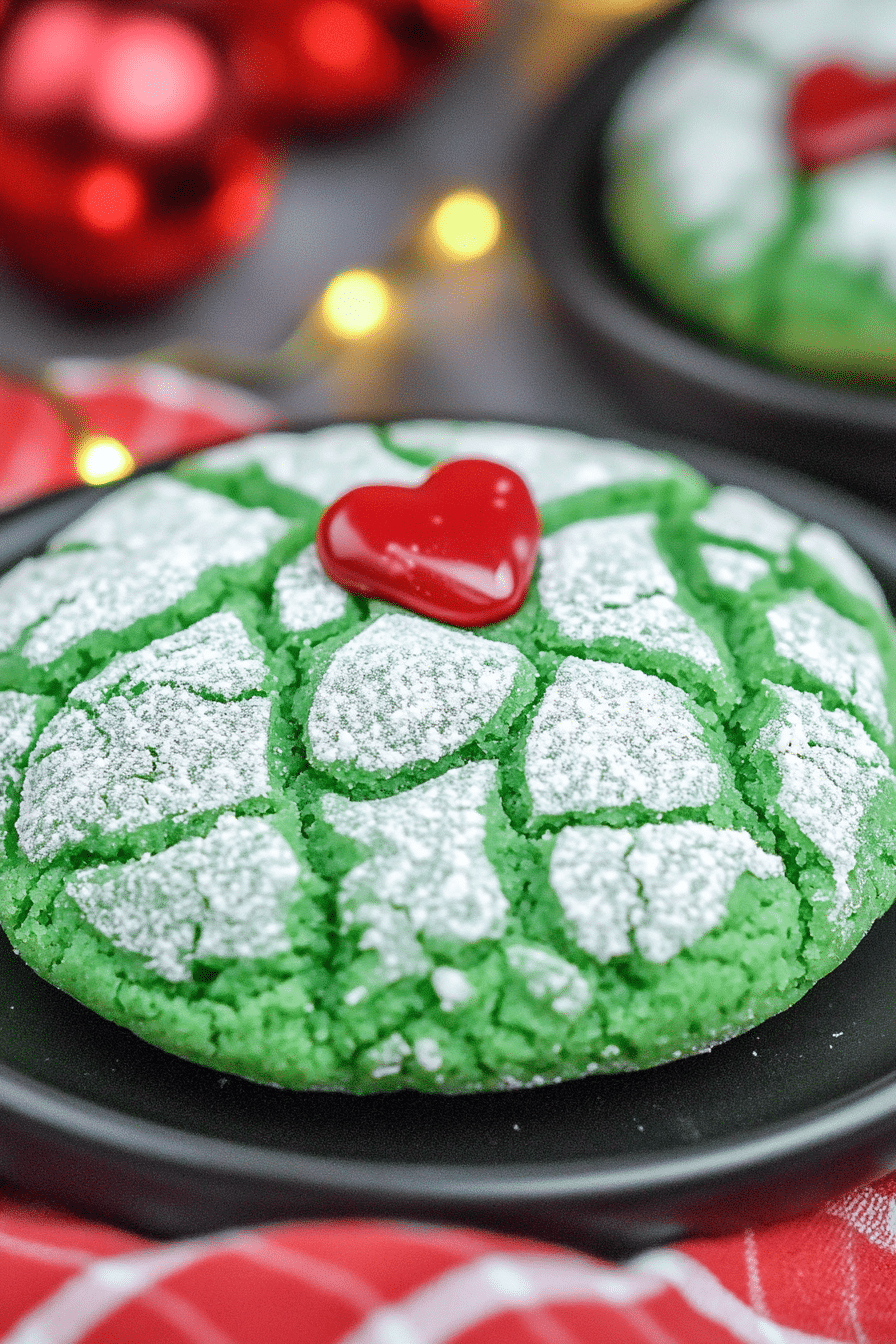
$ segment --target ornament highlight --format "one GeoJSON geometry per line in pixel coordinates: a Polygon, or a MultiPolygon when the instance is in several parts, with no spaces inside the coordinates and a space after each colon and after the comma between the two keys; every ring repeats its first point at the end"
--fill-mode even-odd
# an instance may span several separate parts
{"type": "Polygon", "coordinates": [[[464,459],[437,466],[419,487],[365,486],[349,491],[327,509],[317,529],[317,550],[324,570],[338,585],[363,596],[382,599],[451,625],[474,629],[510,617],[525,601],[534,570],[542,527],[539,514],[523,478],[504,465],[480,459],[464,459]]]}
{"type": "Polygon", "coordinates": [[[797,81],[791,92],[787,116],[788,139],[796,161],[806,171],[816,171],[896,143],[896,77],[881,78],[858,69],[848,63],[834,62],[813,69],[797,81]]]}

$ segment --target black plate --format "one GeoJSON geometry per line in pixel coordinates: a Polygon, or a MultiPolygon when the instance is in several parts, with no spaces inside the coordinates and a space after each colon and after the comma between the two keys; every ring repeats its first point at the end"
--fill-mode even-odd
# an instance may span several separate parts
{"type": "Polygon", "coordinates": [[[800,377],[751,361],[665,309],[626,268],[610,238],[603,215],[605,133],[615,106],[628,81],[680,28],[694,7],[691,3],[641,27],[597,59],[554,114],[536,150],[529,185],[529,234],[537,259],[568,316],[628,399],[636,420],[666,431],[687,433],[735,446],[835,481],[878,501],[896,504],[896,394],[800,377]]]}
{"type": "MultiPolygon", "coordinates": [[[[644,1072],[500,1094],[443,1099],[407,1092],[370,1099],[263,1087],[184,1062],[108,1023],[37,977],[0,941],[0,1176],[32,1194],[155,1235],[174,1235],[294,1215],[371,1214],[464,1222],[522,1231],[612,1254],[692,1232],[711,1232],[798,1212],[896,1163],[896,908],[876,925],[851,957],[792,1009],[713,1052],[644,1072]]],[[[807,517],[838,526],[870,562],[890,594],[896,599],[896,521],[836,490],[720,450],[653,441],[680,453],[715,480],[755,486],[807,517]]],[[[52,532],[97,500],[97,491],[80,490],[23,509],[0,520],[0,568],[40,548],[52,532]]]]}

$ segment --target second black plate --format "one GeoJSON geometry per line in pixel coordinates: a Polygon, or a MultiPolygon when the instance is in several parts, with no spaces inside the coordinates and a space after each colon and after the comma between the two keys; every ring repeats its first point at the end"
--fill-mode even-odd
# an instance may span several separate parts
{"type": "Polygon", "coordinates": [[[537,146],[529,183],[529,233],[537,259],[563,307],[604,368],[610,368],[617,389],[627,394],[634,418],[668,432],[682,432],[729,444],[832,480],[881,502],[896,504],[896,391],[875,390],[800,377],[748,359],[667,311],[626,268],[614,248],[603,215],[606,132],[619,97],[639,68],[676,34],[695,5],[688,4],[642,26],[597,59],[557,109],[537,146]]]}
{"type": "MultiPolygon", "coordinates": [[[[40,1197],[156,1235],[174,1235],[291,1216],[361,1214],[473,1223],[526,1232],[612,1254],[693,1232],[710,1232],[799,1211],[896,1162],[896,908],[877,924],[852,956],[789,1011],[714,1051],[649,1071],[500,1094],[441,1098],[408,1092],[372,1098],[289,1092],[254,1084],[182,1061],[117,1028],[37,978],[0,939],[0,1177],[40,1197]]],[[[892,597],[896,595],[896,521],[838,492],[734,455],[665,441],[716,480],[754,486],[808,517],[837,526],[870,561],[892,597]]],[[[23,509],[0,522],[0,569],[43,545],[50,534],[97,499],[85,489],[23,509]]]]}

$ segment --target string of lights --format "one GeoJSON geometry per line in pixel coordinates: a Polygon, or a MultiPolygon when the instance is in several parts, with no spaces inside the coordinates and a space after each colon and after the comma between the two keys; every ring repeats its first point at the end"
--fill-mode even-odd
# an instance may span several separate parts
{"type": "MultiPolygon", "coordinates": [[[[122,369],[151,363],[166,365],[251,388],[271,388],[292,384],[326,363],[343,346],[374,339],[396,320],[403,292],[434,269],[479,261],[509,239],[509,229],[498,204],[485,192],[471,185],[448,192],[427,212],[417,234],[379,267],[350,269],[334,275],[285,342],[275,351],[259,355],[237,354],[216,351],[186,343],[148,351],[122,365],[122,369]]],[[[81,424],[76,431],[76,471],[83,483],[102,486],[131,474],[137,465],[131,450],[120,440],[87,432],[81,424]]]]}

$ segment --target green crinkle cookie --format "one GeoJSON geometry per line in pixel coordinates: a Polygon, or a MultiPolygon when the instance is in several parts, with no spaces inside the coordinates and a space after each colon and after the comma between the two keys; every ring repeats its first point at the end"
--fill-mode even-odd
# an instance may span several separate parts
{"type": "Polygon", "coordinates": [[[894,628],[876,581],[842,539],[748,492],[710,486],[674,459],[558,431],[508,425],[416,422],[255,437],[193,458],[171,476],[149,477],[116,490],[51,544],[0,581],[0,815],[4,824],[0,919],[14,946],[36,971],[95,1010],[165,1049],[216,1068],[292,1088],[474,1090],[524,1086],[661,1063],[713,1045],[787,1007],[843,958],[896,894],[896,792],[891,768],[894,628]],[[368,483],[419,484],[429,463],[466,454],[503,460],[527,476],[546,523],[534,585],[518,614],[485,630],[461,630],[345,593],[322,572],[312,534],[321,510],[344,490],[368,483]]]}
{"type": "Polygon", "coordinates": [[[606,142],[607,186],[603,207],[620,254],[640,281],[705,338],[773,364],[832,379],[889,383],[896,377],[896,236],[889,225],[896,196],[896,159],[885,139],[877,149],[808,172],[801,169],[788,138],[787,109],[796,80],[832,59],[875,77],[891,55],[891,0],[867,0],[858,12],[812,0],[766,0],[762,5],[720,0],[694,6],[679,33],[639,70],[620,99],[606,142]]]}

